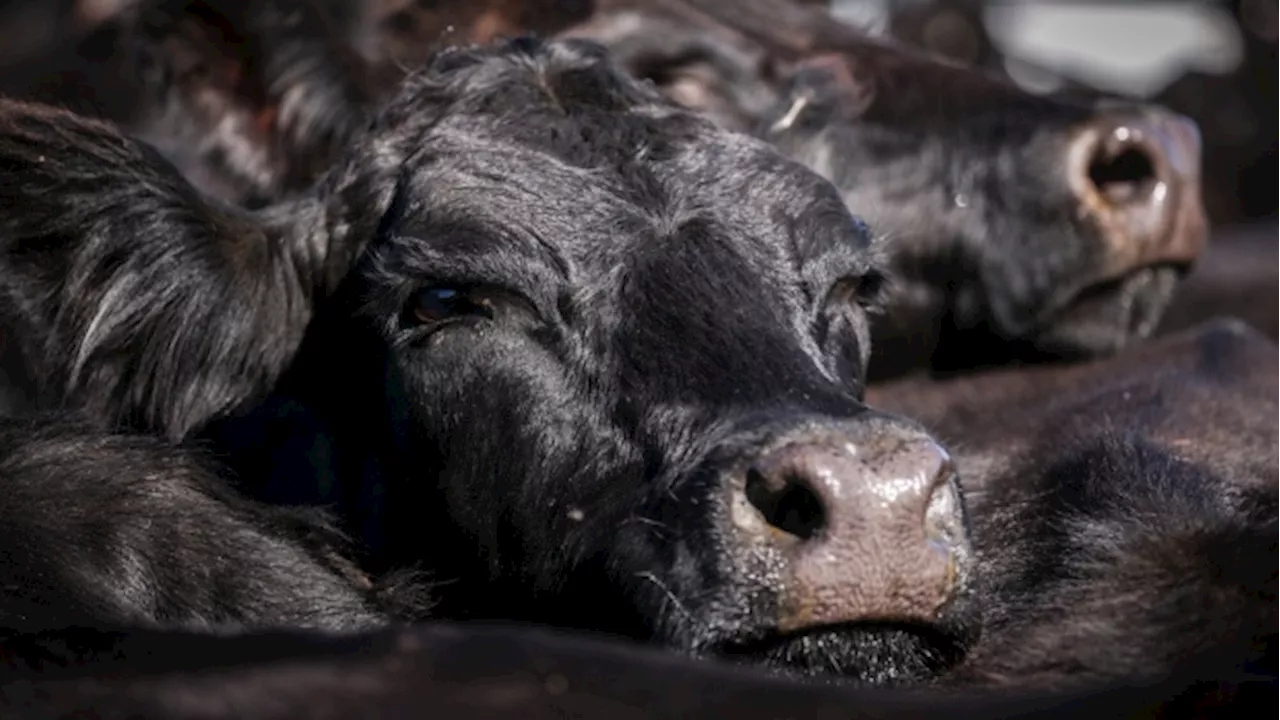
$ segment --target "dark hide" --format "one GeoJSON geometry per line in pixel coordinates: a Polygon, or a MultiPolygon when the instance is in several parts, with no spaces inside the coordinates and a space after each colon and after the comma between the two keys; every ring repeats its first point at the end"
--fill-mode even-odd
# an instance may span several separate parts
{"type": "Polygon", "coordinates": [[[1217,320],[1138,346],[1112,358],[1068,366],[1005,370],[944,382],[914,379],[885,384],[871,389],[868,400],[877,407],[916,418],[941,437],[958,456],[970,497],[977,499],[992,466],[1007,457],[1028,453],[1040,443],[1092,429],[1134,434],[1222,477],[1242,484],[1274,487],[1279,483],[1280,441],[1277,368],[1280,358],[1275,343],[1237,320],[1217,320]]]}
{"type": "Polygon", "coordinates": [[[449,45],[487,44],[503,38],[526,34],[549,35],[568,24],[582,19],[590,13],[594,4],[591,0],[440,0],[432,2],[420,2],[416,0],[322,0],[321,4],[336,18],[343,18],[350,37],[362,55],[372,66],[388,70],[418,67],[428,61],[433,53],[449,45]]]}
{"type": "Polygon", "coordinates": [[[742,669],[695,662],[652,651],[517,627],[428,626],[411,630],[340,638],[276,634],[214,639],[180,634],[75,632],[0,639],[0,653],[11,662],[0,688],[0,707],[32,720],[86,714],[105,720],[116,718],[382,718],[428,716],[480,718],[737,718],[747,720],[788,717],[823,718],[931,718],[1230,717],[1270,701],[1276,690],[1274,679],[1235,674],[1224,684],[1201,680],[1213,659],[1190,658],[1183,673],[1156,682],[1070,693],[908,691],[859,690],[791,682],[742,669]],[[17,656],[58,658],[25,666],[14,663],[17,656]]]}
{"type": "MultiPolygon", "coordinates": [[[[1203,131],[1204,203],[1213,226],[1275,221],[1277,209],[1270,181],[1277,171],[1277,125],[1270,120],[1277,115],[1277,8],[1266,0],[1222,0],[1213,4],[1225,11],[1243,43],[1240,65],[1226,72],[1190,70],[1153,96],[1152,101],[1193,118],[1203,131]]],[[[1000,76],[1006,73],[1006,58],[991,41],[983,22],[982,3],[971,0],[927,0],[894,5],[889,31],[907,43],[936,52],[967,65],[975,65],[1000,76]]],[[[1082,82],[1057,76],[1063,93],[1083,93],[1089,90],[1082,82]]],[[[1030,67],[1054,77],[1053,70],[1030,67]]],[[[1026,67],[1029,61],[1019,57],[1016,64],[1026,67]]]]}
{"type": "Polygon", "coordinates": [[[324,514],[316,510],[275,508],[252,502],[231,492],[210,463],[193,453],[144,436],[102,434],[68,420],[0,421],[0,566],[0,626],[15,633],[78,625],[183,628],[194,630],[283,627],[334,630],[370,629],[387,624],[387,616],[377,609],[374,585],[342,555],[348,547],[324,514]]]}
{"type": "Polygon", "coordinates": [[[984,635],[957,676],[1023,686],[1027,682],[1061,683],[1067,678],[1110,675],[1119,668],[1152,670],[1173,664],[1187,651],[1222,652],[1220,666],[1275,675],[1277,458],[1277,365],[1280,359],[1274,344],[1237,321],[1221,321],[1137,347],[1113,358],[1073,367],[1012,370],[943,383],[907,381],[877,387],[871,397],[882,406],[915,414],[948,441],[966,481],[982,577],[981,596],[1001,599],[984,607],[984,635]]]}
{"type": "Polygon", "coordinates": [[[753,26],[741,27],[724,17],[745,10],[750,20],[760,19],[765,26],[771,20],[787,17],[791,11],[804,12],[795,2],[766,2],[722,3],[709,9],[681,0],[670,2],[647,0],[603,0],[595,3],[591,17],[559,31],[561,36],[590,38],[607,46],[629,73],[650,81],[667,96],[715,121],[719,126],[739,132],[752,132],[765,114],[780,100],[780,84],[787,67],[804,51],[798,50],[801,40],[784,32],[760,37],[753,26]]]}
{"type": "MultiPolygon", "coordinates": [[[[1081,158],[1095,132],[1106,136],[1114,125],[1135,136],[1177,137],[1176,123],[1159,110],[1136,107],[1111,113],[1023,94],[965,70],[946,68],[904,53],[865,45],[828,62],[831,66],[797,71],[787,97],[760,126],[763,135],[837,184],[851,208],[865,208],[875,227],[886,233],[896,288],[875,336],[879,352],[871,378],[889,378],[924,362],[936,371],[949,372],[1009,363],[1107,354],[1153,332],[1177,282],[1204,245],[1205,227],[1194,175],[1134,176],[1133,186],[1162,182],[1159,202],[1113,205],[1101,197],[1091,168],[1107,167],[1106,161],[1081,158]],[[936,103],[939,112],[925,113],[918,108],[936,103]],[[842,81],[862,87],[841,89],[842,81]]],[[[1199,147],[1190,139],[1131,154],[1159,167],[1167,156],[1195,164],[1199,147]]]]}
{"type": "Polygon", "coordinates": [[[1276,678],[1277,592],[1277,490],[1274,464],[1269,485],[1255,485],[1217,476],[1132,432],[1101,433],[1070,426],[988,476],[977,496],[974,529],[980,560],[981,595],[994,601],[984,605],[983,636],[952,679],[960,683],[1059,687],[1123,677],[1158,678],[1196,653],[1213,655],[1200,679],[1209,680],[1241,673],[1276,678]]]}

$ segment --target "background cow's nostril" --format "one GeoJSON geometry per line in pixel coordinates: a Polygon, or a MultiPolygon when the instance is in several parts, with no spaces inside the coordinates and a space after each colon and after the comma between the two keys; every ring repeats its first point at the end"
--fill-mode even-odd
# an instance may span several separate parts
{"type": "Polygon", "coordinates": [[[1158,181],[1155,165],[1147,151],[1139,145],[1124,143],[1117,146],[1110,143],[1103,143],[1096,152],[1089,166],[1089,178],[1099,193],[1110,203],[1119,205],[1143,200],[1152,193],[1158,181]]]}
{"type": "Polygon", "coordinates": [[[748,501],[758,510],[769,525],[804,540],[812,538],[826,526],[826,513],[819,498],[804,479],[786,473],[771,477],[753,468],[747,471],[745,493],[748,501]]]}

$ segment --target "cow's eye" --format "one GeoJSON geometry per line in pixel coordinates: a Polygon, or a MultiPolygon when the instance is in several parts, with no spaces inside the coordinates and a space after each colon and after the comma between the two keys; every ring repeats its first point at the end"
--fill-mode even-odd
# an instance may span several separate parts
{"type": "Polygon", "coordinates": [[[827,303],[856,304],[868,312],[875,313],[879,312],[881,308],[885,291],[885,278],[883,274],[874,270],[861,275],[849,277],[839,280],[831,290],[827,303]]]}
{"type": "Polygon", "coordinates": [[[870,331],[868,314],[878,313],[884,288],[884,275],[874,270],[864,274],[849,276],[838,281],[831,288],[815,326],[815,331],[829,362],[829,368],[834,376],[845,379],[859,396],[863,392],[866,371],[870,356],[870,331]]]}
{"type": "Polygon", "coordinates": [[[410,302],[407,315],[413,324],[429,325],[460,317],[474,317],[494,319],[494,304],[492,296],[476,289],[453,286],[429,286],[418,291],[410,302]]]}

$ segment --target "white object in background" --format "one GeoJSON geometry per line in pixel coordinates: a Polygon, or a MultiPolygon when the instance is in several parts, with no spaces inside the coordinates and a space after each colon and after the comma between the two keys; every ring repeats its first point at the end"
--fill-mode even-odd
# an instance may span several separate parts
{"type": "Polygon", "coordinates": [[[1226,7],[1214,2],[1048,2],[1005,0],[986,4],[983,19],[994,44],[1013,61],[1008,69],[1017,82],[1020,60],[1098,88],[1140,97],[1154,96],[1190,69],[1209,74],[1224,74],[1236,68],[1243,58],[1243,39],[1226,7]]]}
{"type": "Polygon", "coordinates": [[[880,35],[887,32],[891,15],[891,0],[836,0],[832,3],[831,10],[832,14],[841,21],[862,29],[867,32],[874,35],[880,35]]]}

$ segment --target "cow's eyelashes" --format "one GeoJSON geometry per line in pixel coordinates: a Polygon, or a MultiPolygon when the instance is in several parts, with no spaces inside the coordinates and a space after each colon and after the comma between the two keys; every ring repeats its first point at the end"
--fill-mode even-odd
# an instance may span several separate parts
{"type": "Polygon", "coordinates": [[[491,320],[494,316],[493,299],[486,295],[478,293],[469,288],[446,286],[429,286],[416,292],[410,302],[408,309],[409,318],[414,325],[432,325],[452,319],[463,317],[477,317],[491,320]]]}
{"type": "Polygon", "coordinates": [[[408,327],[433,327],[452,321],[471,319],[476,320],[493,320],[500,319],[511,310],[531,309],[530,304],[519,296],[495,287],[476,285],[437,284],[425,286],[414,292],[405,308],[404,321],[408,327]]]}

